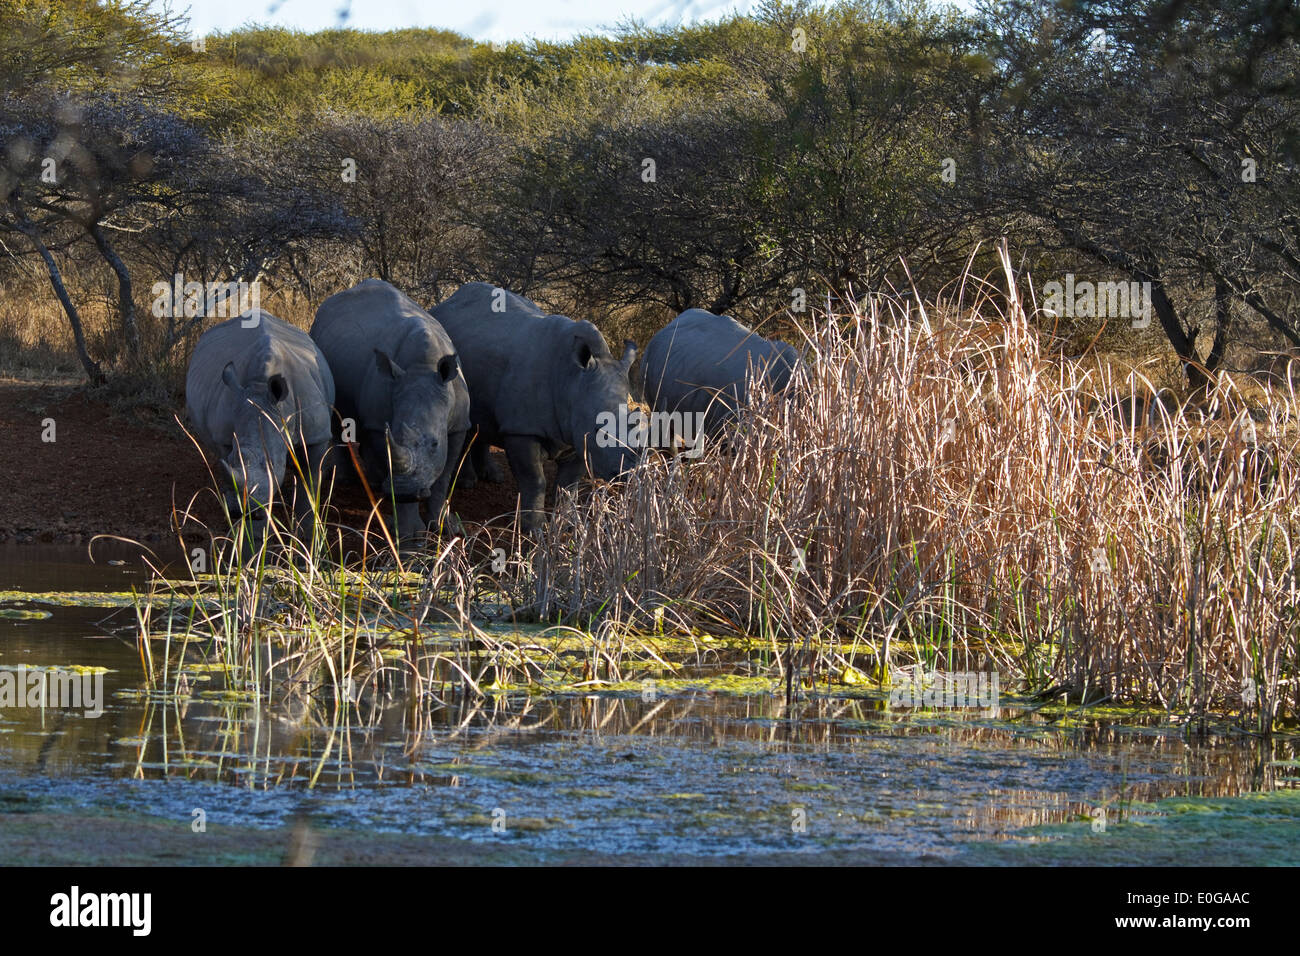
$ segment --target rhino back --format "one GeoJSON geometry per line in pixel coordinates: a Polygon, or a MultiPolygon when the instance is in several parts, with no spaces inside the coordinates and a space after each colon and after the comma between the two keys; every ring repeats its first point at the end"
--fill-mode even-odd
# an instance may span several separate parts
{"type": "Polygon", "coordinates": [[[748,397],[747,377],[750,367],[768,369],[775,387],[783,387],[790,373],[779,369],[785,367],[787,345],[766,340],[730,316],[714,314],[701,309],[691,309],[681,314],[656,334],[647,346],[643,362],[643,379],[646,398],[656,411],[708,412],[710,431],[748,397]]]}
{"type": "MultiPolygon", "coordinates": [[[[391,416],[391,382],[377,371],[375,349],[384,351],[403,369],[422,365],[433,367],[455,351],[452,340],[437,320],[402,292],[383,280],[369,279],[348,290],[329,297],[318,309],[310,334],[325,355],[334,374],[340,414],[358,417],[366,427],[380,427],[391,416]]],[[[467,418],[465,389],[458,379],[452,390],[461,421],[467,418]]]]}
{"type": "Polygon", "coordinates": [[[509,366],[527,347],[535,321],[546,316],[537,305],[519,295],[503,290],[486,283],[475,282],[464,285],[450,297],[433,308],[432,313],[450,337],[461,359],[473,395],[484,390],[478,385],[488,378],[500,378],[505,376],[485,374],[509,366]],[[505,311],[493,310],[494,301],[502,301],[505,311]]]}
{"type": "Polygon", "coordinates": [[[475,424],[508,434],[526,434],[569,442],[566,385],[580,371],[573,360],[574,335],[584,335],[595,353],[608,357],[609,349],[592,324],[548,314],[528,299],[486,283],[468,283],[433,309],[433,313],[449,334],[460,357],[470,391],[471,419],[475,424]],[[493,300],[504,303],[504,311],[493,311],[493,300]]]}
{"type": "Polygon", "coordinates": [[[289,387],[288,424],[295,436],[300,429],[307,445],[330,439],[330,408],[335,398],[335,383],[325,357],[306,333],[264,311],[256,325],[244,327],[250,313],[209,328],[200,338],[191,357],[186,380],[187,411],[200,439],[213,448],[229,452],[236,416],[243,399],[226,385],[222,378],[226,364],[233,364],[237,380],[246,387],[266,382],[274,374],[282,375],[289,387]]]}

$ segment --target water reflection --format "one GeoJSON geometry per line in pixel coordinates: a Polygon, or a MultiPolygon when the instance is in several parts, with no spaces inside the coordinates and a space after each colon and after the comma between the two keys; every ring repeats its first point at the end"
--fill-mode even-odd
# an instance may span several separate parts
{"type": "MultiPolygon", "coordinates": [[[[488,838],[497,811],[542,846],[588,846],[620,851],[734,852],[801,846],[862,847],[887,852],[950,854],[967,839],[1006,839],[1025,827],[1086,817],[1101,805],[1114,820],[1128,803],[1170,796],[1227,796],[1286,784],[1294,770],[1276,763],[1296,760],[1293,741],[1265,743],[1245,736],[1189,738],[1142,721],[1053,723],[1038,715],[1010,710],[899,712],[879,698],[815,696],[787,710],[781,688],[750,696],[690,690],[668,696],[600,693],[540,697],[518,692],[478,700],[414,695],[400,678],[354,702],[298,695],[265,707],[227,690],[218,673],[196,679],[184,700],[143,689],[135,645],[113,632],[122,620],[99,608],[67,608],[44,620],[0,620],[0,666],[74,664],[107,667],[108,707],[97,720],[67,711],[17,708],[0,711],[0,769],[35,788],[58,781],[151,811],[186,814],[197,793],[217,793],[232,822],[280,824],[301,812],[303,799],[332,820],[364,827],[488,838]],[[806,830],[791,829],[802,813],[806,830]]],[[[4,564],[5,588],[91,587],[121,590],[133,566],[98,567],[71,583],[59,561],[46,566],[4,564]]]]}

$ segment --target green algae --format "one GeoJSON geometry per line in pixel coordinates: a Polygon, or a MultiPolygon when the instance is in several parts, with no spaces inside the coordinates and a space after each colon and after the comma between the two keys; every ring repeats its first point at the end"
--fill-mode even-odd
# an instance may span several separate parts
{"type": "Polygon", "coordinates": [[[75,591],[53,592],[31,592],[3,590],[0,594],[0,603],[27,603],[63,607],[131,607],[139,600],[139,596],[130,592],[91,592],[75,591]]]}
{"type": "Polygon", "coordinates": [[[197,695],[200,699],[233,703],[249,706],[255,705],[261,699],[257,691],[251,690],[223,689],[219,690],[200,690],[197,695]]]}
{"type": "Polygon", "coordinates": [[[0,607],[0,619],[25,620],[42,620],[52,617],[52,612],[47,611],[23,609],[7,607],[0,607]]]}
{"type": "Polygon", "coordinates": [[[26,663],[22,665],[27,673],[59,674],[66,673],[74,673],[82,676],[99,675],[111,673],[110,669],[102,666],[72,664],[44,665],[26,663]]]}
{"type": "Polygon", "coordinates": [[[1070,866],[1077,865],[1125,865],[1140,861],[1146,865],[1300,866],[1300,790],[1289,789],[1230,797],[1170,797],[1151,804],[1133,803],[1118,820],[1113,813],[1100,825],[1090,817],[1070,823],[1036,827],[1020,831],[1008,842],[974,844],[966,851],[972,862],[987,864],[1070,866]]]}
{"type": "Polygon", "coordinates": [[[635,693],[641,695],[652,693],[657,696],[701,692],[741,696],[761,696],[777,693],[780,682],[772,678],[733,674],[720,674],[701,677],[667,678],[655,678],[651,686],[645,680],[612,682],[591,690],[602,693],[615,694],[635,693]]]}
{"type": "Polygon", "coordinates": [[[214,599],[197,596],[182,596],[170,594],[153,594],[125,591],[52,591],[48,592],[0,590],[0,604],[26,603],[57,607],[129,608],[139,605],[171,605],[182,607],[212,604],[214,599]]]}

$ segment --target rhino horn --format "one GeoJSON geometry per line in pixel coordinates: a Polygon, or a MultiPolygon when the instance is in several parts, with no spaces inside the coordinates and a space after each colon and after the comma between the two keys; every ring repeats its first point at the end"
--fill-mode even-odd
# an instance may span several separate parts
{"type": "Polygon", "coordinates": [[[388,446],[392,470],[394,474],[405,474],[411,470],[412,460],[410,452],[397,442],[392,436],[390,428],[385,425],[385,435],[388,446]]]}
{"type": "Polygon", "coordinates": [[[394,473],[405,474],[410,472],[412,465],[412,458],[410,452],[406,449],[399,445],[393,445],[391,451],[394,473]]]}
{"type": "Polygon", "coordinates": [[[625,341],[625,349],[621,361],[621,365],[624,371],[628,371],[635,360],[637,353],[637,347],[635,341],[629,339],[625,341]]]}

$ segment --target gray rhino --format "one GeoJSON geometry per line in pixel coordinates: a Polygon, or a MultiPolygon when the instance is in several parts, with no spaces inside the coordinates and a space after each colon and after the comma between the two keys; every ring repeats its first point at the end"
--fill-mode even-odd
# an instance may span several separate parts
{"type": "Polygon", "coordinates": [[[503,446],[520,491],[522,516],[527,529],[535,528],[542,518],[546,488],[542,455],[558,458],[557,483],[570,484],[587,471],[602,479],[613,479],[634,465],[639,451],[621,440],[608,426],[626,413],[630,402],[628,371],[636,355],[636,344],[627,341],[622,359],[615,359],[599,331],[589,322],[546,313],[532,301],[489,284],[478,282],[466,284],[431,311],[452,338],[463,365],[471,399],[471,421],[478,431],[470,451],[474,469],[481,477],[489,476],[488,445],[503,446]]]}
{"type": "Polygon", "coordinates": [[[310,334],[330,363],[337,387],[337,410],[346,432],[348,422],[354,423],[365,470],[386,497],[395,501],[398,537],[407,538],[426,530],[420,515],[420,501],[426,501],[429,521],[439,522],[453,472],[459,460],[469,421],[469,396],[452,341],[433,316],[384,280],[368,279],[325,300],[318,309],[310,334]]]}
{"type": "MultiPolygon", "coordinates": [[[[299,470],[316,482],[331,444],[330,410],[335,398],[335,384],[325,357],[305,332],[261,310],[255,309],[208,329],[198,340],[189,364],[186,381],[187,412],[197,437],[218,463],[218,476],[231,516],[248,516],[252,533],[245,540],[251,548],[265,535],[268,507],[279,494],[286,470],[300,479],[299,470]],[[297,457],[297,465],[286,466],[290,447],[297,457]]],[[[295,494],[295,509],[300,521],[312,514],[307,494],[295,494]]]]}
{"type": "Polygon", "coordinates": [[[641,372],[645,397],[654,412],[689,416],[683,430],[688,444],[699,435],[699,427],[692,424],[700,421],[705,436],[715,438],[747,402],[755,376],[765,376],[773,392],[783,391],[802,361],[794,347],[784,342],[765,339],[728,315],[717,315],[701,309],[690,309],[680,314],[653,337],[646,347],[641,372]]]}

